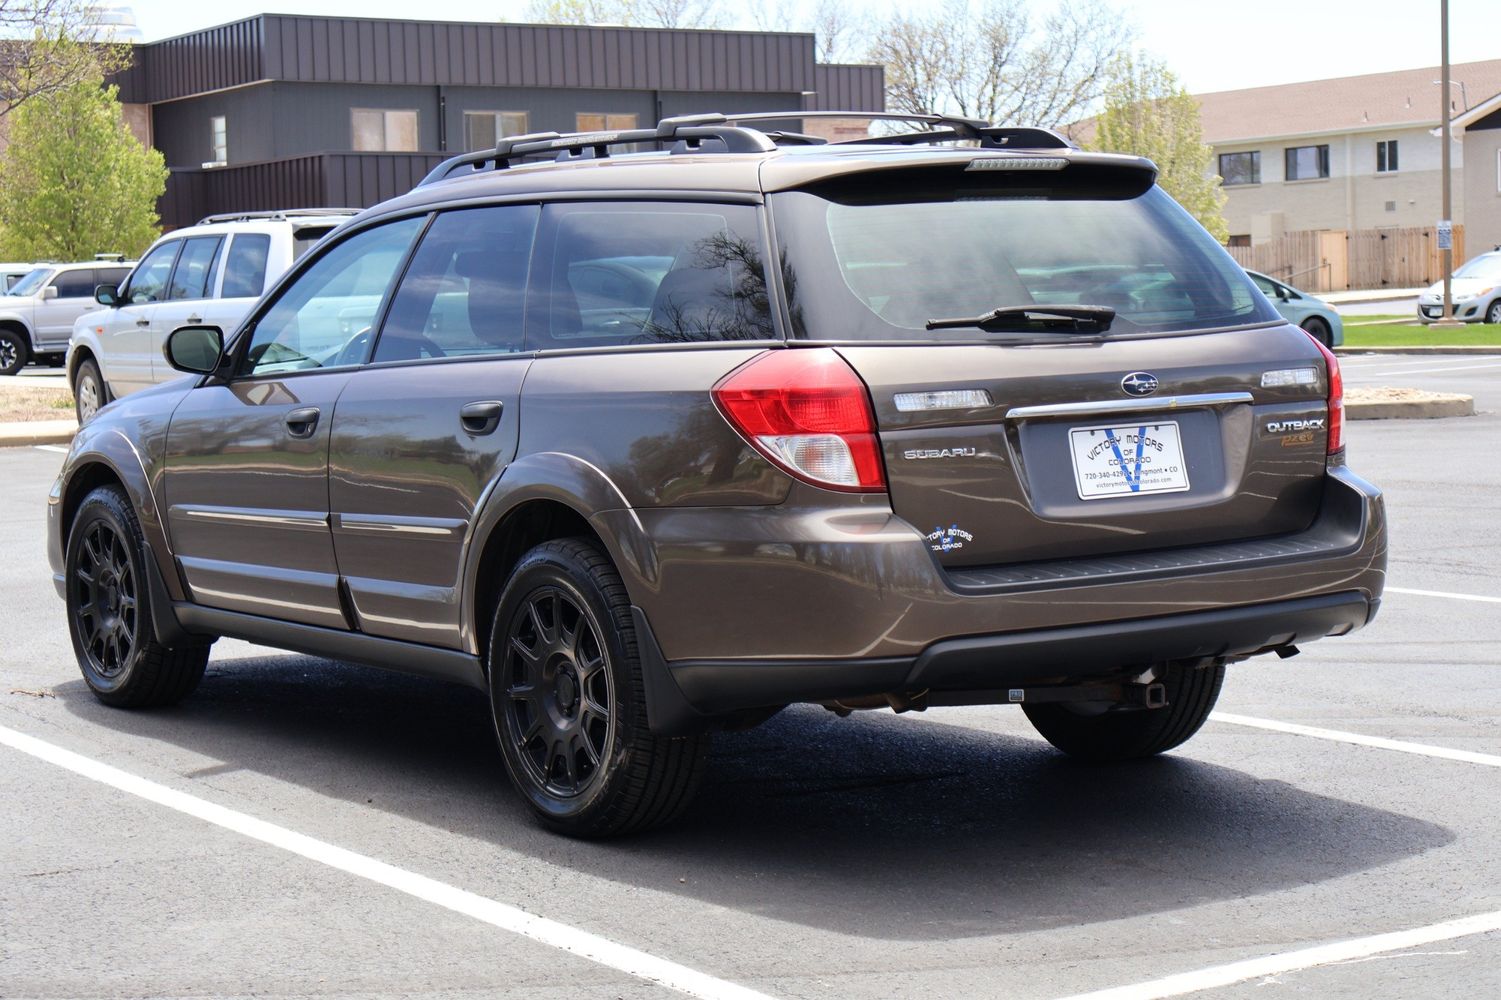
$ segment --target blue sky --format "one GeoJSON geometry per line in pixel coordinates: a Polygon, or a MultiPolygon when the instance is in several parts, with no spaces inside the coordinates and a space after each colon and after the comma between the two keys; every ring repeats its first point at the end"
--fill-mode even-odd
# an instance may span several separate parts
{"type": "MultiPolygon", "coordinates": [[[[1136,25],[1142,47],[1167,61],[1192,91],[1203,92],[1434,65],[1439,62],[1439,0],[1264,0],[1228,4],[1217,0],[1116,0],[1112,4],[1136,25]]],[[[410,0],[228,0],[128,0],[147,39],[158,39],[264,12],[403,18],[416,17],[410,0]]],[[[1451,59],[1456,62],[1501,58],[1497,0],[1450,0],[1451,59]]],[[[524,19],[526,0],[449,0],[440,6],[424,9],[448,20],[524,19]]],[[[884,0],[851,0],[851,5],[874,16],[890,7],[884,0]]],[[[904,0],[903,7],[918,8],[939,0],[904,0]]],[[[1037,8],[1052,6],[1045,0],[1037,8]]]]}

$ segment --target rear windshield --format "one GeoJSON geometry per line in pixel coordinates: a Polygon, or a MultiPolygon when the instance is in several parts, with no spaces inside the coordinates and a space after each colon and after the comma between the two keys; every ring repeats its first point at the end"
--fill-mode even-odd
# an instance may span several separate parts
{"type": "Polygon", "coordinates": [[[973,327],[927,331],[928,320],[981,316],[998,308],[1032,305],[1094,305],[1116,310],[1108,336],[1186,331],[1278,321],[1278,317],[1233,259],[1160,188],[1075,186],[1030,179],[987,188],[913,190],[899,183],[864,184],[857,190],[798,191],[773,195],[770,205],[786,262],[784,274],[795,335],[816,340],[923,340],[1034,336],[1036,331],[988,333],[973,327]]]}

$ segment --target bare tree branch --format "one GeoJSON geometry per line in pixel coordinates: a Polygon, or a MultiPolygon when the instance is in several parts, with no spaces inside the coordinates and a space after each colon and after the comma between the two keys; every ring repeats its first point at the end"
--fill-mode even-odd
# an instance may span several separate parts
{"type": "Polygon", "coordinates": [[[950,0],[927,13],[895,13],[882,24],[868,57],[886,67],[887,103],[890,110],[918,114],[958,114],[1011,124],[1061,125],[1083,116],[1102,94],[1108,65],[1132,41],[1132,32],[1121,17],[1097,0],[1068,0],[1038,24],[1029,17],[1024,0],[950,0]]]}
{"type": "Polygon", "coordinates": [[[0,118],[37,97],[57,93],[96,74],[108,75],[127,68],[132,58],[130,46],[108,43],[94,23],[94,6],[86,0],[0,0],[0,118]]]}

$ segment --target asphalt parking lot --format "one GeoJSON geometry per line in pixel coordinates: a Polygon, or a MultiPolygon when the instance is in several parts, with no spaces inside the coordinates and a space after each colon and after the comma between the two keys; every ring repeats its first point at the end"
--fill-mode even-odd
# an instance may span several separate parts
{"type": "Polygon", "coordinates": [[[0,996],[519,997],[1112,997],[1468,997],[1501,995],[1501,697],[1501,541],[1494,500],[1501,491],[1501,351],[1496,356],[1343,358],[1349,385],[1401,385],[1473,393],[1480,416],[1447,420],[1357,422],[1347,428],[1351,465],[1388,491],[1393,541],[1388,592],[1379,620],[1355,636],[1308,645],[1298,657],[1232,666],[1216,719],[1176,753],[1127,766],[1084,767],[1051,752],[1015,709],[937,709],[921,714],[864,713],[842,720],[818,708],[793,708],[754,732],[719,737],[704,789],[682,824],[656,834],[608,844],[567,842],[538,830],[504,780],[482,696],[464,689],[223,641],[197,694],[175,709],[127,714],[98,705],[79,678],[43,553],[45,492],[63,456],[39,447],[0,451],[0,607],[0,996]]]}

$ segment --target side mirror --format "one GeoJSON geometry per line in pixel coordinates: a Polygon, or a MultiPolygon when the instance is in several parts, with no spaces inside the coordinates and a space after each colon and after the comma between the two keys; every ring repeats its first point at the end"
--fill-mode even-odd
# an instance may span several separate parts
{"type": "Polygon", "coordinates": [[[180,371],[196,374],[209,374],[217,370],[223,351],[223,334],[221,328],[210,326],[185,326],[173,330],[164,344],[163,351],[165,358],[172,367],[180,371]]]}
{"type": "Polygon", "coordinates": [[[119,305],[118,286],[106,284],[100,284],[96,286],[94,295],[95,301],[102,305],[113,307],[119,305]]]}
{"type": "Polygon", "coordinates": [[[41,299],[48,300],[56,299],[60,294],[56,286],[48,286],[41,290],[41,299]]]}

